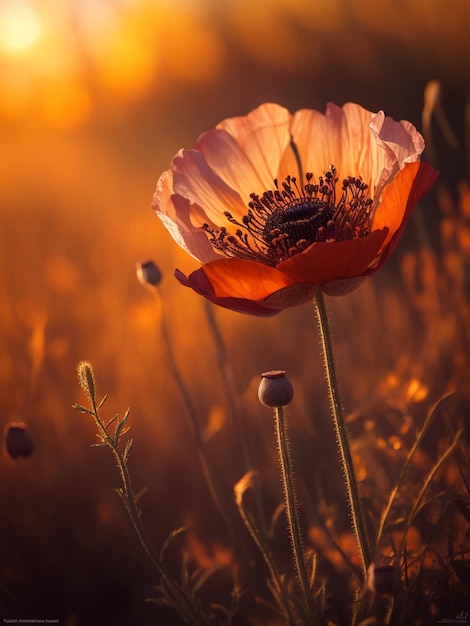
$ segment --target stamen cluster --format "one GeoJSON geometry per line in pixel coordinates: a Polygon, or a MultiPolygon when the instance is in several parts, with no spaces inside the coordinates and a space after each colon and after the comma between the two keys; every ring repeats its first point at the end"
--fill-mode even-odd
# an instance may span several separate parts
{"type": "Polygon", "coordinates": [[[275,189],[266,191],[261,196],[251,193],[248,211],[239,222],[228,212],[223,213],[228,221],[237,227],[234,234],[223,225],[218,231],[204,224],[203,228],[210,236],[210,241],[214,248],[227,256],[257,261],[273,266],[301,252],[315,242],[327,242],[347,240],[361,237],[370,233],[372,200],[369,196],[368,186],[362,179],[350,176],[343,180],[339,199],[336,192],[338,179],[335,167],[331,166],[316,183],[312,173],[307,173],[305,177],[306,183],[300,186],[295,177],[287,176],[281,184],[275,178],[274,183],[275,189]]]}

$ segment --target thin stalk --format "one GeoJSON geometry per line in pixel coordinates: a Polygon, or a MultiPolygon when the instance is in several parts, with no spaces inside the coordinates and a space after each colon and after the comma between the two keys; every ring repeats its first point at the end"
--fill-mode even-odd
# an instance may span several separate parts
{"type": "Polygon", "coordinates": [[[161,330],[165,346],[167,357],[167,364],[176,383],[186,407],[186,413],[188,418],[188,423],[194,437],[199,461],[208,490],[214,503],[225,523],[230,533],[233,535],[233,528],[231,520],[224,507],[221,488],[213,470],[206,449],[202,434],[197,421],[196,412],[190,395],[182,378],[174,356],[169,333],[164,312],[161,294],[157,286],[154,292],[157,309],[160,313],[160,318],[161,330]]]}
{"type": "Polygon", "coordinates": [[[386,506],[382,514],[377,535],[376,546],[378,547],[380,542],[393,505],[398,492],[404,481],[407,473],[408,468],[416,451],[420,445],[437,411],[444,401],[451,397],[454,394],[448,394],[438,401],[430,411],[408,454],[399,476],[398,480],[391,493],[386,506]]]}
{"type": "MultiPolygon", "coordinates": [[[[219,328],[214,312],[214,305],[205,299],[204,304],[208,325],[213,338],[216,350],[218,366],[225,392],[225,397],[227,401],[231,417],[239,437],[246,472],[251,472],[254,466],[252,451],[248,437],[241,418],[241,404],[236,389],[233,372],[228,359],[222,335],[219,328]]],[[[263,531],[266,532],[266,524],[263,513],[260,489],[258,484],[258,480],[253,474],[253,479],[258,519],[263,531]]]]}
{"type": "Polygon", "coordinates": [[[123,486],[122,495],[128,514],[138,539],[150,560],[160,575],[165,589],[174,606],[180,613],[183,618],[186,622],[195,626],[200,626],[202,617],[195,608],[193,603],[187,596],[180,586],[167,571],[161,560],[157,556],[140,518],[140,511],[136,503],[136,498],[132,485],[127,465],[119,448],[107,433],[101,420],[97,412],[93,415],[106,443],[113,451],[120,474],[123,486]]]}
{"type": "Polygon", "coordinates": [[[420,508],[425,495],[435,475],[439,469],[452,453],[459,444],[459,440],[462,434],[462,428],[456,434],[452,442],[435,464],[427,476],[414,503],[413,507],[406,520],[403,535],[400,546],[400,553],[404,555],[407,534],[416,515],[420,508]]]}
{"type": "MultiPolygon", "coordinates": [[[[94,378],[91,370],[83,369],[87,374],[86,383],[80,382],[91,404],[91,411],[84,410],[92,415],[97,426],[102,443],[98,444],[107,446],[112,450],[121,476],[122,488],[118,491],[122,498],[137,537],[147,555],[161,577],[162,584],[168,601],[178,612],[185,623],[191,626],[207,626],[207,621],[197,608],[195,604],[176,580],[169,573],[156,553],[144,527],[141,521],[141,514],[137,504],[138,496],[135,495],[127,465],[126,452],[122,453],[119,444],[119,435],[117,431],[114,438],[110,435],[107,427],[100,416],[99,410],[104,400],[98,405],[96,400],[94,378]]],[[[79,410],[84,411],[83,407],[75,405],[79,410]]]]}
{"type": "Polygon", "coordinates": [[[330,332],[326,308],[322,292],[318,291],[315,297],[316,312],[327,381],[332,415],[344,473],[348,500],[354,529],[358,543],[365,578],[371,559],[365,521],[359,495],[358,485],[354,468],[345,421],[339,395],[339,390],[333,354],[332,342],[330,332]]]}
{"type": "Polygon", "coordinates": [[[219,370],[225,390],[225,396],[229,407],[229,411],[236,428],[241,444],[245,468],[248,473],[253,467],[252,457],[249,444],[246,435],[240,416],[240,402],[236,390],[233,373],[228,360],[224,343],[217,321],[214,314],[213,305],[209,301],[205,300],[204,305],[209,328],[213,338],[216,351],[219,370]]]}
{"type": "Polygon", "coordinates": [[[298,514],[294,481],[294,477],[293,466],[286,429],[284,411],[283,407],[274,407],[275,428],[278,448],[280,468],[285,500],[289,531],[293,552],[295,568],[301,590],[309,624],[314,624],[316,612],[308,574],[298,514]]]}
{"type": "Polygon", "coordinates": [[[287,591],[283,583],[282,577],[278,570],[264,533],[257,524],[255,518],[245,505],[244,500],[244,493],[255,481],[255,472],[250,470],[234,487],[235,500],[243,521],[250,534],[257,546],[264,560],[270,574],[275,598],[279,605],[288,626],[295,626],[295,622],[290,605],[287,591]]]}

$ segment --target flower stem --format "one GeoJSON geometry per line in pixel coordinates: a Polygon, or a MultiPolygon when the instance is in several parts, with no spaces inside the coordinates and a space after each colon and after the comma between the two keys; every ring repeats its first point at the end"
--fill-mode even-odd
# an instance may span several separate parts
{"type": "Polygon", "coordinates": [[[234,534],[233,525],[224,505],[222,488],[218,480],[207,452],[202,433],[198,424],[197,413],[189,392],[184,382],[176,361],[172,347],[169,330],[168,329],[163,304],[163,300],[158,286],[154,293],[156,306],[157,310],[160,314],[161,331],[166,352],[166,363],[176,383],[186,408],[186,413],[188,420],[188,425],[193,434],[199,461],[208,490],[214,504],[225,523],[232,537],[234,534]]]}
{"type": "Polygon", "coordinates": [[[120,474],[123,487],[119,492],[125,505],[133,527],[138,539],[150,560],[160,575],[163,587],[172,605],[180,614],[186,623],[200,626],[201,622],[204,619],[179,583],[169,574],[165,566],[157,556],[140,518],[140,511],[137,505],[137,498],[134,493],[126,461],[116,442],[110,437],[104,424],[99,415],[95,402],[93,402],[93,414],[103,440],[113,451],[120,474]]]}
{"type": "Polygon", "coordinates": [[[318,291],[315,297],[316,311],[327,380],[333,420],[345,478],[347,492],[354,530],[357,538],[363,569],[365,577],[371,561],[370,552],[365,523],[359,495],[358,485],[353,464],[343,412],[339,397],[339,392],[328,320],[326,308],[322,292],[318,291]]]}
{"type": "Polygon", "coordinates": [[[282,481],[283,485],[290,539],[292,546],[296,571],[302,594],[305,608],[307,612],[308,624],[314,624],[315,614],[316,614],[306,562],[298,514],[294,481],[293,467],[286,430],[286,426],[283,407],[274,407],[275,428],[277,440],[282,481]]]}

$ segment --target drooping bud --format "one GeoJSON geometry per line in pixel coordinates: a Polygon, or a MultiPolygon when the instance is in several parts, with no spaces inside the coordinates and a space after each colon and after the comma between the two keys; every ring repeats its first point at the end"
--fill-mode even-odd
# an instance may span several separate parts
{"type": "Polygon", "coordinates": [[[370,590],[379,595],[393,595],[399,591],[401,582],[399,570],[394,565],[377,566],[373,563],[368,567],[367,578],[367,585],[370,590]]]}
{"type": "Polygon", "coordinates": [[[160,270],[153,260],[147,260],[147,261],[136,263],[136,271],[137,277],[140,283],[145,287],[153,291],[160,283],[162,279],[162,274],[160,270]]]}
{"type": "Polygon", "coordinates": [[[294,392],[292,385],[286,375],[286,372],[282,370],[275,370],[262,373],[262,378],[258,390],[258,398],[261,404],[269,408],[281,407],[289,405],[293,398],[294,392]]]}
{"type": "Polygon", "coordinates": [[[5,429],[5,446],[8,453],[14,460],[20,456],[25,457],[29,457],[33,452],[34,447],[32,438],[25,423],[21,422],[10,422],[5,429]]]}

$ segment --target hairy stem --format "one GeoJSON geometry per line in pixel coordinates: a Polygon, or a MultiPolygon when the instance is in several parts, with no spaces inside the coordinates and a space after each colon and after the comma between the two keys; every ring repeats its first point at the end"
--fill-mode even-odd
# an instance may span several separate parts
{"type": "Polygon", "coordinates": [[[301,590],[309,624],[315,624],[315,608],[310,586],[300,526],[297,506],[293,467],[287,434],[283,407],[274,407],[275,428],[279,455],[279,460],[289,529],[289,533],[293,551],[294,561],[296,571],[301,590]]]}
{"type": "MultiPolygon", "coordinates": [[[[207,621],[197,608],[195,604],[176,580],[169,573],[154,549],[141,520],[140,510],[138,506],[127,465],[126,452],[122,452],[119,446],[119,434],[114,437],[110,435],[108,428],[101,418],[98,410],[103,403],[97,404],[94,386],[94,380],[89,369],[88,386],[84,386],[84,390],[90,401],[92,411],[88,411],[93,417],[97,426],[102,443],[112,450],[121,476],[122,487],[119,491],[124,503],[134,530],[144,550],[161,577],[162,586],[169,602],[178,612],[185,623],[194,626],[207,625],[207,621]]],[[[79,405],[75,407],[84,410],[79,405]]]]}
{"type": "Polygon", "coordinates": [[[340,453],[343,470],[346,482],[347,495],[352,518],[353,526],[357,539],[365,577],[371,561],[370,551],[365,524],[353,462],[342,408],[339,396],[339,391],[328,319],[323,294],[319,290],[315,297],[316,312],[318,323],[327,381],[331,408],[336,435],[340,453]]]}

